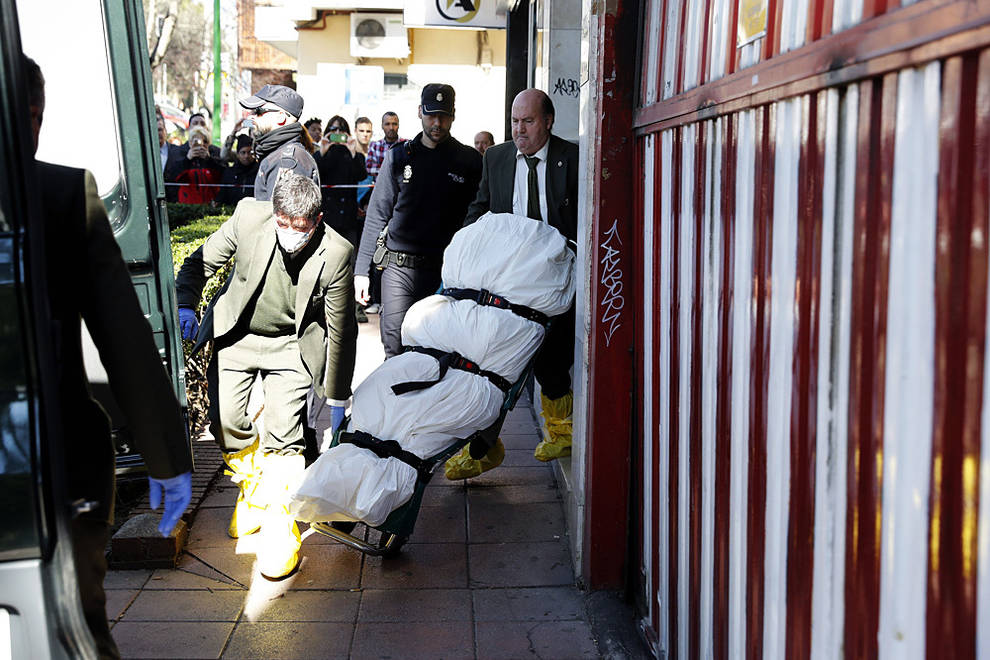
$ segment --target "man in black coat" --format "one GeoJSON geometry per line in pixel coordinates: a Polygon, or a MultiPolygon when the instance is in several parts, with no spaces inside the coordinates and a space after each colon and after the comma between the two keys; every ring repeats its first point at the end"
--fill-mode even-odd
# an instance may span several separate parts
{"type": "MultiPolygon", "coordinates": [[[[175,392],[162,365],[157,346],[110,225],[92,174],[86,170],[35,162],[40,191],[49,307],[55,338],[59,408],[62,436],[60,446],[64,461],[69,503],[84,502],[71,522],[73,557],[83,613],[101,658],[119,658],[107,621],[103,583],[106,570],[105,549],[113,516],[115,459],[109,418],[91,394],[81,345],[81,321],[85,322],[107,374],[111,389],[149,471],[152,504],[165,493],[165,511],[158,531],[168,536],[191,499],[192,461],[185,424],[175,392]]],[[[25,56],[23,65],[29,81],[29,100],[35,150],[42,121],[45,102],[43,77],[37,64],[25,56]]]]}
{"type": "MultiPolygon", "coordinates": [[[[511,110],[512,141],[488,148],[484,153],[482,177],[477,196],[468,209],[465,224],[473,223],[486,212],[516,214],[547,222],[565,237],[571,247],[576,249],[578,186],[578,149],[576,145],[551,134],[555,113],[551,98],[539,89],[526,89],[515,97],[511,110]]],[[[572,406],[570,370],[573,360],[575,324],[573,304],[571,309],[553,320],[535,364],[535,376],[541,387],[541,400],[548,436],[536,447],[535,456],[544,462],[570,454],[572,406]]],[[[479,461],[470,458],[467,448],[448,462],[446,472],[449,479],[469,478],[497,466],[504,451],[499,440],[486,457],[479,461]]]]}

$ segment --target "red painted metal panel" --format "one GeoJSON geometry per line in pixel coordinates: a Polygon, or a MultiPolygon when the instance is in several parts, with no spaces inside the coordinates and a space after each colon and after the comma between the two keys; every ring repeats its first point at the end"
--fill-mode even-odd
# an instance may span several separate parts
{"type": "Polygon", "coordinates": [[[678,438],[681,421],[677,404],[679,400],[680,344],[679,317],[682,312],[679,302],[680,274],[680,224],[678,220],[681,195],[690,193],[680,188],[682,165],[682,129],[678,128],[671,132],[672,146],[672,170],[668,181],[671,188],[672,224],[670,253],[671,257],[670,287],[671,291],[669,361],[669,377],[668,464],[669,542],[668,552],[669,568],[668,621],[670,633],[669,655],[676,656],[680,644],[686,644],[688,640],[680,640],[677,631],[678,615],[677,596],[680,577],[678,570],[677,542],[679,530],[678,517],[679,493],[679,463],[678,438]]]}
{"type": "Polygon", "coordinates": [[[819,318],[819,299],[821,275],[822,209],[822,185],[825,149],[825,93],[809,97],[807,118],[802,131],[799,171],[797,280],[795,290],[797,311],[794,335],[794,375],[791,399],[790,478],[787,566],[787,627],[786,654],[788,658],[809,658],[811,652],[812,602],[814,558],[816,449],[819,318]]]}
{"type": "Polygon", "coordinates": [[[935,279],[935,375],[931,489],[930,498],[930,532],[926,638],[928,657],[975,658],[979,475],[983,361],[985,334],[987,252],[985,206],[979,216],[973,210],[974,158],[978,61],[975,55],[948,59],[943,65],[935,279]]]}
{"type": "Polygon", "coordinates": [[[693,197],[694,217],[690,220],[694,223],[693,270],[693,293],[690,310],[692,327],[690,377],[689,490],[689,576],[690,580],[689,597],[689,632],[688,657],[699,657],[699,628],[701,616],[701,538],[703,521],[702,496],[703,487],[702,476],[702,365],[704,356],[702,335],[703,325],[703,300],[704,296],[703,275],[704,262],[702,233],[703,229],[705,195],[705,132],[703,124],[697,124],[695,132],[695,143],[684,148],[694,148],[694,184],[693,197]]]}
{"type": "Polygon", "coordinates": [[[890,209],[896,103],[896,74],[861,84],[857,145],[853,262],[848,451],[845,613],[845,651],[852,657],[876,657],[879,608],[884,381],[887,287],[889,256],[890,209]]]}
{"type": "Polygon", "coordinates": [[[663,98],[663,87],[664,83],[663,76],[665,56],[667,17],[665,0],[651,0],[651,2],[660,4],[659,14],[660,20],[660,28],[656,47],[658,48],[658,62],[656,86],[656,97],[659,103],[663,98]]]}
{"type": "Polygon", "coordinates": [[[604,75],[600,72],[635,71],[637,41],[624,35],[637,34],[638,8],[631,2],[615,2],[600,18],[595,38],[599,44],[595,94],[598,142],[593,146],[592,164],[595,173],[610,173],[607,186],[603,177],[592,185],[596,212],[591,226],[595,257],[589,259],[591,284],[589,353],[591,370],[588,386],[586,471],[585,478],[585,519],[582,574],[590,588],[620,588],[625,582],[628,553],[624,543],[617,543],[615,539],[626,539],[628,530],[633,375],[632,350],[636,312],[621,289],[630,286],[629,278],[634,270],[630,261],[631,247],[635,244],[632,205],[635,149],[630,126],[635,94],[635,75],[604,75]],[[618,251],[607,259],[599,259],[606,251],[602,243],[618,251]]]}
{"type": "Polygon", "coordinates": [[[703,13],[702,36],[700,47],[699,78],[699,86],[704,84],[708,76],[709,68],[710,26],[711,8],[712,0],[705,0],[705,8],[703,13]]]}
{"type": "Polygon", "coordinates": [[[721,186],[721,216],[723,239],[721,294],[719,302],[719,332],[718,379],[716,420],[715,527],[714,531],[713,608],[713,645],[714,657],[720,660],[728,660],[729,614],[729,549],[730,519],[732,387],[732,319],[735,225],[735,181],[737,114],[723,119],[721,186]]]}
{"type": "Polygon", "coordinates": [[[674,84],[674,94],[679,94],[684,91],[684,77],[685,61],[683,45],[687,22],[688,9],[686,3],[681,6],[679,14],[679,24],[677,37],[680,48],[677,55],[677,63],[674,84]]]}
{"type": "Polygon", "coordinates": [[[738,35],[736,27],[738,20],[738,0],[732,0],[730,4],[728,27],[726,31],[727,46],[726,55],[726,76],[729,76],[735,72],[738,67],[738,52],[737,43],[738,35]]]}
{"type": "Polygon", "coordinates": [[[762,48],[762,55],[761,60],[769,60],[780,52],[780,37],[782,18],[783,5],[786,0],[768,0],[767,17],[767,26],[766,35],[763,41],[762,48]]]}
{"type": "Polygon", "coordinates": [[[746,640],[747,658],[762,658],[763,643],[764,577],[767,459],[767,406],[770,338],[772,238],[773,224],[775,107],[765,106],[756,110],[756,157],[754,181],[757,188],[754,197],[753,269],[755,320],[751,343],[750,402],[748,476],[748,494],[746,604],[746,640]]]}

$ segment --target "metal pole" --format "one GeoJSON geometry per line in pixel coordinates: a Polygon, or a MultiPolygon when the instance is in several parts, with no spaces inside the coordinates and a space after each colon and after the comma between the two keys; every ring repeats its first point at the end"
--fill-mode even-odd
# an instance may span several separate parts
{"type": "Polygon", "coordinates": [[[218,146],[222,143],[220,133],[221,127],[221,120],[220,116],[222,99],[221,101],[222,82],[221,59],[220,0],[214,0],[214,6],[213,19],[214,27],[213,50],[214,59],[213,76],[213,143],[218,146]]]}

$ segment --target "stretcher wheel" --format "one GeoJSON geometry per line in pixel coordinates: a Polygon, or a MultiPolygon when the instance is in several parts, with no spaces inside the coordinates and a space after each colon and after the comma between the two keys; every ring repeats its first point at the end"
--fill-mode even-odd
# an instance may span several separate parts
{"type": "Polygon", "coordinates": [[[384,558],[395,558],[400,554],[401,548],[407,540],[407,537],[402,537],[386,532],[382,532],[378,544],[378,548],[383,550],[381,556],[384,558]]]}

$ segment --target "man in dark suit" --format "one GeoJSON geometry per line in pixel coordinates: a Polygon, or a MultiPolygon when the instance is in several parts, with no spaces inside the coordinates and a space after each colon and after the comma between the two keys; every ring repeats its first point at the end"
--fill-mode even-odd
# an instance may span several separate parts
{"type": "MultiPolygon", "coordinates": [[[[149,473],[151,504],[157,509],[164,491],[165,509],[158,531],[169,536],[191,498],[192,459],[181,409],[161,361],[150,326],[143,312],[91,172],[36,161],[42,213],[49,309],[55,332],[57,375],[62,448],[69,502],[82,503],[71,523],[73,558],[83,612],[101,658],[120,657],[107,623],[103,582],[106,571],[105,549],[113,516],[115,461],[110,422],[100,405],[93,399],[83,361],[80,324],[84,320],[98,351],[115,399],[124,414],[149,473]]],[[[44,78],[36,62],[25,56],[23,64],[29,83],[29,105],[36,151],[45,107],[44,78]]]]}
{"type": "MultiPolygon", "coordinates": [[[[468,209],[465,224],[472,223],[485,213],[512,213],[547,222],[559,231],[576,250],[578,182],[578,149],[576,145],[551,134],[555,113],[551,98],[539,89],[527,89],[516,95],[511,108],[512,141],[488,148],[484,153],[482,178],[476,198],[468,209]]],[[[547,434],[535,451],[535,457],[543,462],[570,455],[572,404],[570,369],[573,361],[575,316],[573,306],[569,311],[553,319],[535,366],[535,376],[541,387],[541,399],[547,434]]],[[[467,478],[497,466],[505,454],[500,439],[482,460],[471,459],[468,447],[448,462],[445,472],[450,479],[467,478]]]]}

